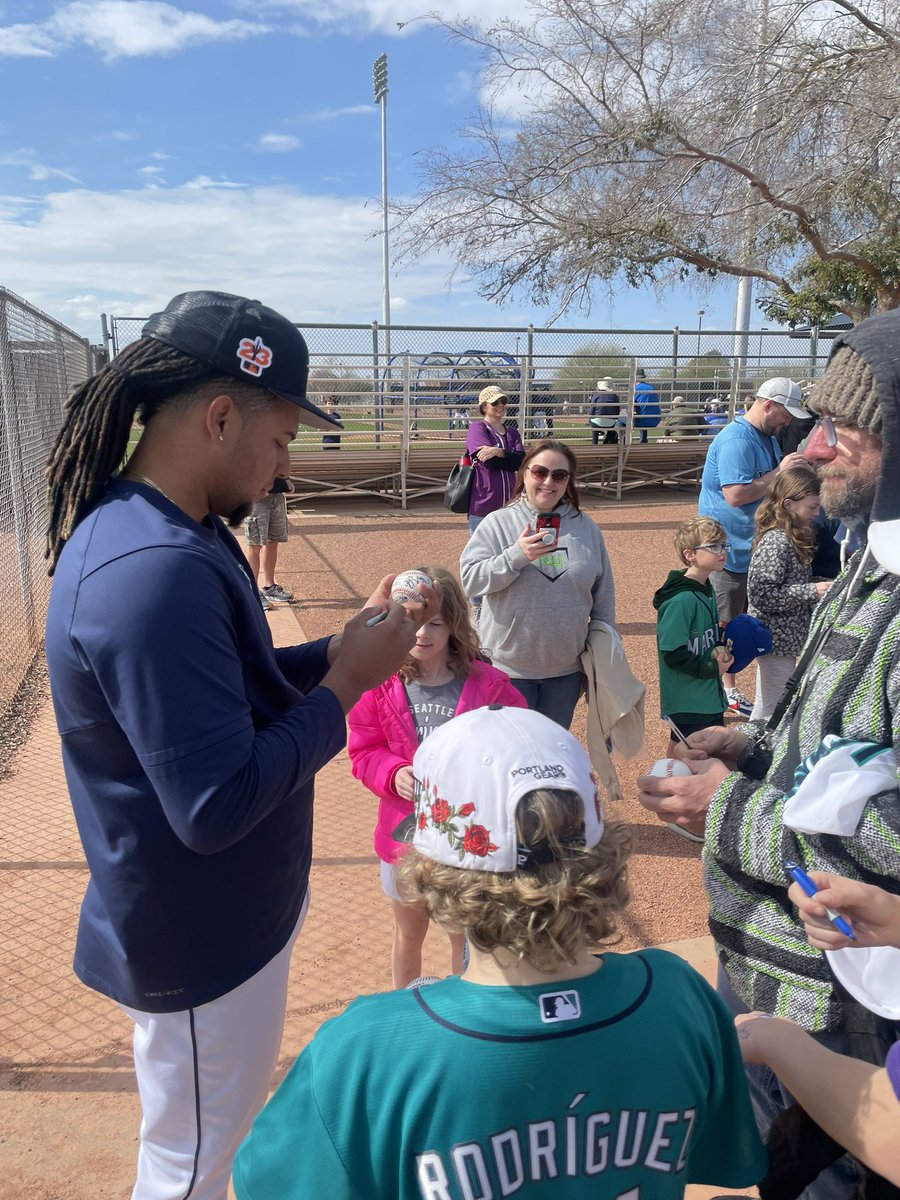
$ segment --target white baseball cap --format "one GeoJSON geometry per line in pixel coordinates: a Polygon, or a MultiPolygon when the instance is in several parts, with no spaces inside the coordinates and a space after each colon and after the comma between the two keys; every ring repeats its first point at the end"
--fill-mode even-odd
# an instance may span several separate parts
{"type": "Polygon", "coordinates": [[[598,843],[604,831],[598,794],[586,751],[568,731],[541,714],[530,710],[493,705],[459,715],[434,731],[416,751],[413,762],[415,794],[415,827],[412,843],[425,857],[455,868],[510,873],[523,866],[549,860],[518,844],[515,813],[522,796],[542,788],[574,792],[581,800],[584,813],[584,845],[590,849],[598,843]]]}
{"type": "Polygon", "coordinates": [[[794,417],[801,419],[808,419],[812,414],[803,406],[801,389],[798,384],[785,377],[776,377],[767,380],[759,387],[755,397],[771,400],[780,404],[794,417]]]}

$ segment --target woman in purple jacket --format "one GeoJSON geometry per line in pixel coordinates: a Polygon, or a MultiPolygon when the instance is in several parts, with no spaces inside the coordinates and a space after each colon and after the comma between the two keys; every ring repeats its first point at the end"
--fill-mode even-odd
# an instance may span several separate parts
{"type": "Polygon", "coordinates": [[[481,390],[478,404],[481,419],[471,422],[467,433],[466,450],[472,459],[475,470],[468,508],[468,526],[470,535],[488,514],[502,507],[511,499],[515,484],[517,471],[524,457],[524,450],[518,429],[503,425],[508,397],[499,386],[490,385],[481,390]]]}
{"type": "MultiPolygon", "coordinates": [[[[418,630],[416,644],[400,670],[380,686],[365,693],[348,714],[348,748],[353,775],[380,798],[373,846],[381,861],[382,887],[393,907],[392,979],[394,988],[402,988],[421,974],[422,949],[429,922],[424,906],[401,903],[394,883],[395,865],[406,854],[411,837],[414,806],[412,760],[417,747],[436,729],[460,713],[494,704],[525,708],[525,700],[506,675],[481,659],[466,600],[456,579],[442,567],[421,568],[430,578],[439,580],[443,593],[442,611],[418,630]]],[[[463,968],[463,934],[450,936],[453,974],[459,974],[463,968]]]]}

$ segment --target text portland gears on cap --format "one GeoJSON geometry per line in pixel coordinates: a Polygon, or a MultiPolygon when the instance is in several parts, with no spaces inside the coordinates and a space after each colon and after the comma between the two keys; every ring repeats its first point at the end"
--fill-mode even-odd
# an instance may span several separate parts
{"type": "Polygon", "coordinates": [[[152,315],[143,328],[142,335],[156,339],[228,376],[250,383],[258,383],[271,393],[298,406],[307,415],[303,422],[315,428],[330,429],[342,426],[310,402],[306,395],[309,366],[309,353],[305,340],[297,327],[283,316],[259,301],[215,291],[190,291],[175,296],[163,311],[152,315]]]}

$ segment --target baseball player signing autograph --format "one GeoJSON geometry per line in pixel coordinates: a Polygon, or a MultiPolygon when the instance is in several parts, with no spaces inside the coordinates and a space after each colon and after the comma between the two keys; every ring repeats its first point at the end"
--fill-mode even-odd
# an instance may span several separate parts
{"type": "MultiPolygon", "coordinates": [[[[74,967],[82,981],[120,1003],[134,1021],[134,1054],[143,1115],[134,1200],[225,1200],[233,1153],[265,1099],[279,1048],[291,949],[307,910],[314,774],[345,745],[345,711],[396,670],[441,599],[430,593],[415,620],[399,604],[375,627],[361,613],[338,636],[275,651],[252,574],[222,515],[235,526],[288,470],[288,446],[301,423],[328,430],[334,424],[307,400],[308,349],[296,326],[258,302],[211,291],[180,294],[144,327],[143,336],[74,394],[48,469],[51,511],[48,550],[54,578],[45,643],[67,780],[91,876],[80,915],[74,967]],[[134,419],[144,426],[139,444],[120,473],[134,419]]],[[[380,607],[389,604],[389,578],[371,600],[380,607]]]]}
{"type": "Polygon", "coordinates": [[[423,901],[433,921],[468,938],[471,956],[463,976],[361,999],[321,1028],[255,1123],[236,1160],[234,1182],[238,1200],[388,1200],[458,1200],[516,1195],[523,1198],[629,1197],[680,1200],[688,1182],[747,1188],[763,1175],[766,1159],[754,1125],[731,1016],[699,974],[668,952],[600,953],[628,900],[623,827],[604,825],[587,755],[575,738],[553,721],[531,710],[490,706],[455,717],[434,732],[415,753],[416,824],[412,848],[398,868],[398,889],[407,901],[423,901]]]}

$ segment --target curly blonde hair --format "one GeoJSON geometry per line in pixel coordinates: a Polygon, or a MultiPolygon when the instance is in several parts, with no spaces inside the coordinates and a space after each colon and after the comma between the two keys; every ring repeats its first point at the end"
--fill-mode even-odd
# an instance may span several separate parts
{"type": "Polygon", "coordinates": [[[764,534],[777,528],[786,535],[802,565],[809,566],[815,554],[817,544],[815,532],[809,523],[799,521],[784,505],[784,500],[799,501],[811,495],[820,495],[820,481],[812,468],[800,466],[787,469],[779,473],[756,512],[755,517],[756,530],[750,553],[754,552],[764,534]]]}
{"type": "MultiPolygon", "coordinates": [[[[448,646],[448,666],[456,677],[467,676],[473,660],[484,658],[480,650],[477,635],[471,623],[469,606],[457,580],[446,568],[438,565],[414,568],[441,584],[443,599],[440,615],[450,630],[448,646]]],[[[411,656],[407,656],[397,673],[404,682],[417,679],[420,673],[419,663],[411,656]]]]}
{"type": "Polygon", "coordinates": [[[583,836],[583,802],[572,792],[540,788],[522,798],[517,809],[518,838],[524,846],[547,841],[556,856],[551,862],[507,873],[467,870],[436,863],[413,848],[398,866],[396,880],[399,897],[408,904],[422,901],[430,917],[448,933],[465,933],[472,945],[489,954],[501,948],[517,962],[525,961],[539,971],[551,974],[567,963],[573,964],[584,950],[619,941],[616,920],[631,900],[626,868],[631,842],[624,824],[608,824],[598,845],[589,849],[572,841],[583,836]]]}

